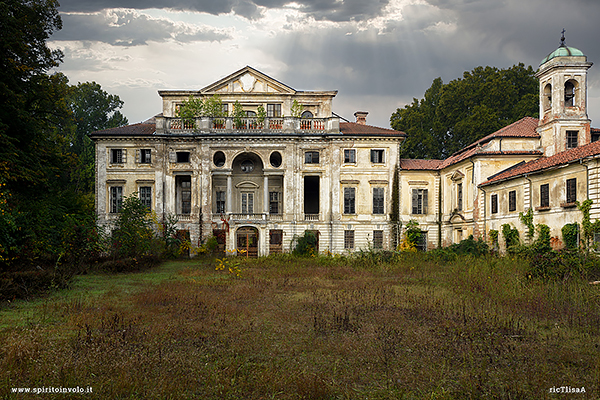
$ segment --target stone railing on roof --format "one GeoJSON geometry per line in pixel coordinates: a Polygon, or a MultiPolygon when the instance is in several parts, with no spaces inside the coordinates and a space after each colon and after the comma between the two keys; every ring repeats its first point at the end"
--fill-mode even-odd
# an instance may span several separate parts
{"type": "Polygon", "coordinates": [[[340,133],[338,117],[320,118],[306,118],[284,117],[266,118],[262,121],[255,117],[243,118],[237,121],[232,117],[213,118],[211,117],[199,117],[192,121],[187,121],[180,118],[164,117],[156,117],[156,134],[238,134],[242,133],[253,134],[263,134],[300,133],[305,134],[324,133],[333,134],[340,133]]]}

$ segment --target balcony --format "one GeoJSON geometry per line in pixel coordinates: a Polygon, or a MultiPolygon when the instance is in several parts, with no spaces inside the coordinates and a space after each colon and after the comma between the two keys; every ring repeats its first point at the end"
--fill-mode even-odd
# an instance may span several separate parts
{"type": "Polygon", "coordinates": [[[164,117],[156,117],[156,132],[159,134],[234,134],[244,133],[251,134],[267,134],[288,133],[305,134],[320,133],[340,134],[339,127],[339,118],[335,117],[325,118],[304,118],[284,117],[266,118],[262,121],[255,117],[236,119],[232,117],[217,118],[205,117],[200,117],[196,118],[192,121],[187,121],[180,118],[164,117]]]}
{"type": "Polygon", "coordinates": [[[318,221],[319,219],[319,214],[304,214],[304,220],[307,221],[318,221]]]}
{"type": "Polygon", "coordinates": [[[212,213],[212,219],[217,220],[228,219],[232,221],[283,221],[283,214],[256,213],[236,213],[226,214],[212,213]]]}

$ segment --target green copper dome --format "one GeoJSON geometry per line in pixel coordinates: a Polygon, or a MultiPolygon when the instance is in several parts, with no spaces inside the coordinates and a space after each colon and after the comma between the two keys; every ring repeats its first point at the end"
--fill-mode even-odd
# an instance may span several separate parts
{"type": "Polygon", "coordinates": [[[562,45],[561,46],[544,58],[540,64],[541,65],[549,61],[554,58],[558,57],[571,56],[581,56],[585,57],[585,55],[579,50],[573,47],[570,47],[562,45]]]}

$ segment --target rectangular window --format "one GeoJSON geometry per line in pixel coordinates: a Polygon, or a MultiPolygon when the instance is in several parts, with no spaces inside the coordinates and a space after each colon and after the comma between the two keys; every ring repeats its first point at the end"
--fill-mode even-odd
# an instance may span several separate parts
{"type": "Polygon", "coordinates": [[[462,183],[458,183],[457,186],[457,209],[458,211],[462,211],[463,207],[463,188],[462,183]]]}
{"type": "Polygon", "coordinates": [[[111,149],[111,163],[116,164],[126,163],[126,150],[122,149],[111,149]]]}
{"type": "Polygon", "coordinates": [[[567,139],[566,148],[569,149],[574,148],[578,146],[578,131],[566,131],[566,141],[567,139]]]}
{"type": "Polygon", "coordinates": [[[271,118],[276,117],[281,117],[281,104],[267,104],[267,117],[271,118]]]}
{"type": "Polygon", "coordinates": [[[491,213],[494,214],[498,213],[498,195],[496,194],[492,194],[491,197],[491,213]]]}
{"type": "Polygon", "coordinates": [[[181,180],[181,214],[191,214],[191,177],[187,177],[188,180],[181,180]]]}
{"type": "Polygon", "coordinates": [[[509,191],[508,195],[509,197],[509,212],[510,212],[516,211],[516,191],[509,191]]]}
{"type": "Polygon", "coordinates": [[[280,214],[280,193],[278,192],[269,192],[269,213],[272,214],[280,214]]]}
{"type": "Polygon", "coordinates": [[[152,201],[152,188],[148,186],[144,186],[139,188],[139,195],[140,201],[143,205],[149,209],[151,209],[152,201]]]}
{"type": "Polygon", "coordinates": [[[241,196],[242,196],[241,201],[241,212],[244,214],[252,214],[254,213],[253,208],[254,202],[253,193],[242,193],[241,196]]]}
{"type": "Polygon", "coordinates": [[[319,152],[317,151],[309,151],[305,152],[305,163],[308,164],[318,164],[319,162],[319,152]]]}
{"type": "Polygon", "coordinates": [[[117,213],[121,211],[122,205],[123,187],[121,186],[114,186],[110,187],[110,213],[117,213]]]}
{"type": "Polygon", "coordinates": [[[216,213],[220,214],[224,214],[226,212],[225,208],[226,204],[226,195],[225,191],[217,191],[216,194],[216,213]]]}
{"type": "Polygon", "coordinates": [[[355,214],[355,188],[351,187],[348,187],[344,188],[344,214],[355,214]]]}
{"type": "Polygon", "coordinates": [[[573,179],[567,179],[566,184],[566,203],[575,203],[577,199],[576,192],[576,178],[571,178],[573,179]]]}
{"type": "Polygon", "coordinates": [[[540,207],[549,207],[549,184],[542,184],[544,185],[540,185],[540,207]]]}
{"type": "Polygon", "coordinates": [[[177,163],[189,163],[190,159],[190,153],[188,152],[176,152],[176,159],[177,163]]]}
{"type": "Polygon", "coordinates": [[[381,230],[374,230],[373,233],[373,248],[376,249],[382,249],[383,247],[383,231],[381,230]]]}
{"type": "Polygon", "coordinates": [[[374,163],[384,163],[384,150],[376,149],[372,149],[371,152],[371,162],[374,163]]]}
{"type": "Polygon", "coordinates": [[[152,162],[151,159],[151,149],[141,149],[140,151],[140,155],[139,162],[145,164],[149,164],[152,162]]]}
{"type": "Polygon", "coordinates": [[[344,163],[356,163],[356,150],[354,149],[345,149],[344,152],[344,163]]]}
{"type": "Polygon", "coordinates": [[[373,188],[373,214],[384,214],[384,188],[373,188]]]}
{"type": "Polygon", "coordinates": [[[354,231],[352,230],[345,230],[344,233],[344,248],[347,249],[353,249],[354,247],[354,231]]]}
{"type": "Polygon", "coordinates": [[[229,115],[229,111],[228,104],[222,104],[222,112],[224,116],[228,116],[229,115]]]}
{"type": "Polygon", "coordinates": [[[428,214],[428,189],[412,189],[412,214],[428,214]]]}

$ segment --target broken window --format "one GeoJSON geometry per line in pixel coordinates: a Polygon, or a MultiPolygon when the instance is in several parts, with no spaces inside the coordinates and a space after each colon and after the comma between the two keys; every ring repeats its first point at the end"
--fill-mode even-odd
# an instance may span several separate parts
{"type": "Polygon", "coordinates": [[[354,247],[354,231],[352,230],[345,230],[344,233],[344,248],[347,249],[353,249],[354,247]]]}
{"type": "Polygon", "coordinates": [[[573,179],[567,179],[566,184],[566,203],[575,203],[577,199],[576,192],[576,178],[571,178],[573,179]]]}
{"type": "Polygon", "coordinates": [[[372,149],[371,152],[371,162],[374,163],[384,163],[384,150],[382,149],[372,149]]]}
{"type": "Polygon", "coordinates": [[[511,191],[508,193],[509,199],[509,212],[516,211],[516,191],[511,191]]]}
{"type": "Polygon", "coordinates": [[[226,195],[225,191],[217,191],[216,194],[216,213],[220,214],[224,214],[226,212],[225,208],[226,204],[226,195]]]}
{"type": "Polygon", "coordinates": [[[384,188],[373,188],[373,214],[384,214],[384,188]]]}
{"type": "Polygon", "coordinates": [[[351,187],[348,187],[344,188],[344,214],[355,214],[355,188],[351,187]]]}
{"type": "Polygon", "coordinates": [[[428,210],[428,189],[412,189],[412,214],[427,214],[428,210]]]}
{"type": "Polygon", "coordinates": [[[139,195],[140,201],[146,208],[151,209],[152,201],[152,188],[149,186],[143,186],[139,188],[139,195]]]}
{"type": "Polygon", "coordinates": [[[117,213],[121,211],[122,205],[123,187],[121,186],[114,186],[110,187],[110,213],[117,213]]]}
{"type": "Polygon", "coordinates": [[[491,213],[494,214],[498,213],[498,195],[496,194],[492,194],[491,197],[491,213]]]}
{"type": "Polygon", "coordinates": [[[344,163],[356,163],[356,150],[354,149],[345,149],[344,152],[344,163]]]}
{"type": "Polygon", "coordinates": [[[574,131],[570,130],[566,132],[566,149],[570,149],[574,148],[578,146],[578,131],[574,131]]]}
{"type": "Polygon", "coordinates": [[[549,207],[549,184],[542,184],[544,185],[540,185],[540,207],[549,207]]]}
{"type": "Polygon", "coordinates": [[[317,151],[306,151],[305,154],[305,163],[308,164],[318,164],[319,162],[319,152],[317,151]]]}
{"type": "Polygon", "coordinates": [[[383,247],[383,231],[381,230],[374,230],[373,233],[373,248],[376,249],[382,249],[383,247]]]}

